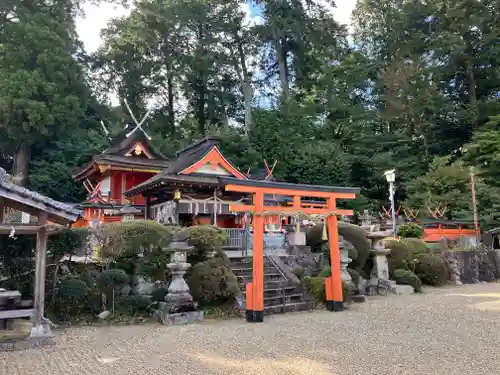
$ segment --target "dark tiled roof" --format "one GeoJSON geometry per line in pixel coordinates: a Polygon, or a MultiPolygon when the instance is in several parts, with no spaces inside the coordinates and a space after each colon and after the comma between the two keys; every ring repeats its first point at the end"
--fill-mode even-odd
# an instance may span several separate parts
{"type": "Polygon", "coordinates": [[[180,175],[178,174],[200,160],[208,154],[213,147],[219,145],[219,138],[215,137],[206,137],[193,143],[176,153],[176,159],[170,163],[169,167],[150,179],[136,186],[125,193],[126,196],[134,195],[150,187],[154,186],[162,181],[166,182],[193,183],[219,184],[216,176],[197,175],[193,174],[187,175],[180,175]]]}
{"type": "MultiPolygon", "coordinates": [[[[11,181],[11,176],[2,168],[0,168],[0,196],[4,197],[8,201],[13,201],[19,204],[25,205],[27,209],[31,209],[31,211],[41,211],[49,213],[49,220],[56,221],[58,219],[62,219],[70,221],[75,221],[80,215],[82,213],[71,205],[57,201],[33,191],[17,185],[11,181]],[[20,199],[15,199],[17,195],[20,199]]],[[[7,207],[10,202],[6,202],[7,207]]]]}
{"type": "Polygon", "coordinates": [[[114,139],[110,147],[103,152],[103,154],[114,155],[121,156],[124,151],[134,146],[135,142],[142,142],[155,159],[168,160],[168,158],[157,150],[150,142],[144,134],[140,129],[136,130],[130,137],[126,137],[127,131],[131,131],[135,126],[125,130],[118,136],[114,139]]]}
{"type": "Polygon", "coordinates": [[[327,192],[350,193],[359,193],[360,189],[352,187],[339,187],[329,186],[313,185],[279,182],[264,180],[241,180],[236,178],[228,177],[223,177],[219,177],[220,182],[226,185],[230,184],[248,186],[262,187],[295,190],[310,191],[327,192]]]}
{"type": "Polygon", "coordinates": [[[112,164],[116,164],[129,166],[142,167],[156,167],[162,169],[170,167],[170,162],[165,160],[151,159],[146,159],[148,158],[130,156],[130,157],[123,156],[107,155],[103,155],[95,158],[95,161],[105,162],[109,162],[112,164]]]}

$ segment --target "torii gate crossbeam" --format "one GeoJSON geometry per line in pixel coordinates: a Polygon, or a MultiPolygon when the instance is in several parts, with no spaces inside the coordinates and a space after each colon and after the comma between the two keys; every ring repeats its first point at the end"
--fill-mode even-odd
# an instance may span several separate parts
{"type": "Polygon", "coordinates": [[[359,192],[359,188],[349,188],[295,184],[256,180],[241,180],[233,178],[219,177],[227,191],[251,194],[253,199],[253,205],[231,205],[229,209],[234,212],[249,212],[253,214],[253,277],[252,282],[246,285],[246,318],[248,322],[262,322],[264,313],[264,217],[266,213],[290,215],[303,213],[324,216],[327,224],[330,248],[330,255],[332,274],[325,281],[325,287],[327,304],[327,309],[331,311],[343,311],[342,282],[340,268],[340,256],[338,240],[338,220],[337,215],[352,215],[352,211],[336,208],[336,199],[354,199],[359,192]],[[293,197],[292,207],[264,206],[264,198],[266,194],[289,196],[293,197]],[[326,206],[316,208],[301,202],[303,198],[312,198],[310,197],[326,199],[326,206]]]}

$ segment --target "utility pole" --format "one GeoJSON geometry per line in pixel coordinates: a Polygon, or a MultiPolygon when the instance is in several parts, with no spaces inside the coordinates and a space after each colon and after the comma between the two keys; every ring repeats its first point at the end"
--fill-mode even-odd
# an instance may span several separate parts
{"type": "Polygon", "coordinates": [[[476,195],[475,174],[475,169],[472,165],[470,168],[471,185],[472,195],[472,202],[474,219],[474,223],[476,235],[476,238],[479,243],[480,240],[480,233],[478,220],[478,216],[476,199],[476,195]]]}

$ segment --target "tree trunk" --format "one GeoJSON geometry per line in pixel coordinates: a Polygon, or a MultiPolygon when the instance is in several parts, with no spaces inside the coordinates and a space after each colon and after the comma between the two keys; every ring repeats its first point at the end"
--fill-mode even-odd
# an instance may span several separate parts
{"type": "Polygon", "coordinates": [[[288,97],[289,91],[288,69],[287,60],[287,52],[282,39],[275,40],[275,48],[278,62],[280,81],[282,92],[285,97],[288,97]]]}
{"type": "Polygon", "coordinates": [[[244,49],[243,48],[243,43],[238,35],[238,45],[238,53],[241,66],[241,70],[242,74],[238,74],[240,78],[244,100],[245,124],[245,129],[247,133],[251,131],[252,125],[252,107],[253,91],[250,76],[246,65],[244,49]]]}
{"type": "Polygon", "coordinates": [[[473,64],[470,58],[466,61],[466,69],[468,85],[468,98],[470,110],[473,111],[473,125],[475,129],[478,124],[478,117],[477,98],[477,94],[476,87],[477,89],[477,84],[475,76],[473,69],[473,64]]]}
{"type": "Polygon", "coordinates": [[[173,74],[169,73],[168,74],[167,80],[168,100],[168,114],[171,127],[170,133],[172,138],[175,138],[176,129],[175,128],[175,121],[174,100],[173,75],[173,74]]]}
{"type": "Polygon", "coordinates": [[[23,187],[26,184],[29,172],[29,165],[31,157],[31,149],[30,145],[26,142],[21,142],[17,147],[14,157],[13,166],[13,182],[23,187]]]}

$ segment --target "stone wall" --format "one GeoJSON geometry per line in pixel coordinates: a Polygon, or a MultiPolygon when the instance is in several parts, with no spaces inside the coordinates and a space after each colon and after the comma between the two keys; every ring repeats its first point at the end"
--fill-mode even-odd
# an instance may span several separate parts
{"type": "Polygon", "coordinates": [[[467,251],[445,252],[444,255],[448,262],[450,269],[452,281],[457,281],[457,279],[464,284],[469,284],[481,282],[491,282],[500,278],[500,250],[477,250],[475,251],[467,251]]]}

